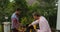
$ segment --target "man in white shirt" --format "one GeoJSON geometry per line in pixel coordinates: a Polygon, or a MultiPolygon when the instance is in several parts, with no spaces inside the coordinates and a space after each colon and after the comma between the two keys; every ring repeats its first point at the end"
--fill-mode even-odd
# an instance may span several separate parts
{"type": "Polygon", "coordinates": [[[48,22],[45,17],[41,16],[40,14],[35,12],[34,14],[33,12],[33,18],[36,20],[29,25],[29,26],[37,24],[39,24],[39,28],[41,29],[37,30],[37,32],[51,32],[50,26],[49,26],[48,22]]]}

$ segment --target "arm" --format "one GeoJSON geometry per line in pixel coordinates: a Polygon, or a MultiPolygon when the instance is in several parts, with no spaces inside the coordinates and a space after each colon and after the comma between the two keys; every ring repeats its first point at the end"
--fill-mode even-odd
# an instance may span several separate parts
{"type": "Polygon", "coordinates": [[[19,24],[16,18],[14,18],[12,19],[13,23],[12,23],[15,28],[18,28],[19,24]]]}
{"type": "Polygon", "coordinates": [[[34,25],[39,23],[39,20],[37,20],[33,22],[28,26],[34,25]]]}
{"type": "Polygon", "coordinates": [[[32,21],[31,25],[34,25],[39,23],[39,21],[37,20],[33,22],[32,21]]]}

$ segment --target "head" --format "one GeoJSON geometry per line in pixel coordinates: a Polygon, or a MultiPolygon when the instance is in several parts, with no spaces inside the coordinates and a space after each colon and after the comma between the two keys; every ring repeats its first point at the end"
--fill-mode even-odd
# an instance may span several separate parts
{"type": "Polygon", "coordinates": [[[39,19],[41,15],[39,13],[35,12],[33,13],[33,17],[36,21],[37,20],[39,19]]]}
{"type": "Polygon", "coordinates": [[[15,12],[17,14],[15,15],[20,15],[21,11],[20,7],[19,9],[18,7],[15,12]]]}

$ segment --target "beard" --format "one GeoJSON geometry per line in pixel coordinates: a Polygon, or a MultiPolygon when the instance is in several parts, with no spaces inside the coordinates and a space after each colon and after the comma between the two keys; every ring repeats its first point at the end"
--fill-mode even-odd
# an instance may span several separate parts
{"type": "Polygon", "coordinates": [[[18,18],[19,16],[21,15],[17,13],[16,14],[18,18]]]}

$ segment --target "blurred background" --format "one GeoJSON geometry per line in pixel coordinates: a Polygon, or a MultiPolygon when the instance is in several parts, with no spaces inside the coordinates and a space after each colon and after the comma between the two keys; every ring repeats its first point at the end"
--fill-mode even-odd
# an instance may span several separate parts
{"type": "Polygon", "coordinates": [[[20,22],[24,25],[30,24],[34,19],[32,18],[32,14],[33,12],[37,12],[41,13],[45,18],[46,16],[46,18],[48,21],[50,25],[50,26],[52,29],[56,29],[57,16],[58,3],[58,0],[0,0],[0,32],[2,32],[3,28],[2,27],[2,22],[8,21],[6,22],[11,22],[11,16],[13,12],[14,12],[16,8],[18,8],[22,9],[22,13],[20,15],[20,22]],[[6,21],[5,17],[9,17],[8,18],[6,21]]]}

